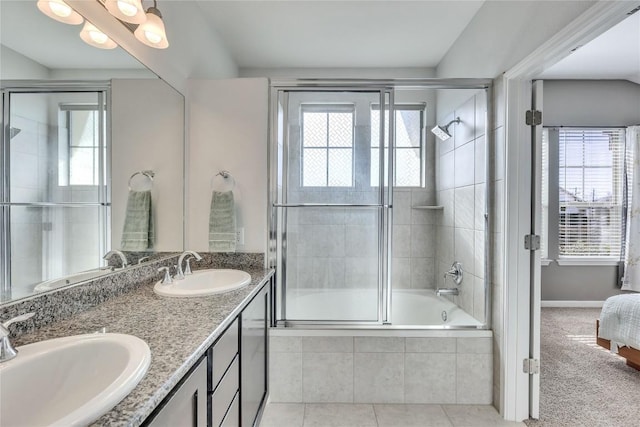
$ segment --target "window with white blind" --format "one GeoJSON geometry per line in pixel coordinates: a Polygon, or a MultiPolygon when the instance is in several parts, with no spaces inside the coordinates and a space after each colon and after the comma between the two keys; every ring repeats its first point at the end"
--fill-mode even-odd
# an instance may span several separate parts
{"type": "Polygon", "coordinates": [[[560,258],[585,258],[590,257],[615,259],[619,257],[622,238],[622,219],[624,139],[624,130],[608,128],[560,128],[559,133],[559,169],[558,173],[559,209],[559,250],[558,254],[560,258]]]}
{"type": "Polygon", "coordinates": [[[302,187],[353,187],[353,156],[354,124],[354,106],[344,106],[316,105],[302,107],[302,187]]]}

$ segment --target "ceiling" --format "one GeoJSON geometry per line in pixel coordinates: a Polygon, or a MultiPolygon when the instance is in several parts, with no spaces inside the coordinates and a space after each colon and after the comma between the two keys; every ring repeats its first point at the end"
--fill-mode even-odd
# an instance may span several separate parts
{"type": "Polygon", "coordinates": [[[401,0],[385,1],[217,1],[197,0],[206,19],[217,30],[239,67],[243,68],[376,67],[435,67],[471,20],[482,5],[484,1],[405,1],[401,0]]]}
{"type": "Polygon", "coordinates": [[[640,12],[632,15],[585,45],[580,47],[558,63],[544,71],[539,78],[548,79],[616,79],[627,80],[640,84],[640,12]]]}
{"type": "Polygon", "coordinates": [[[105,50],[92,47],[83,42],[78,35],[83,25],[70,25],[58,22],[41,13],[36,6],[36,1],[22,1],[0,0],[0,43],[50,69],[139,69],[145,67],[122,49],[105,50]]]}

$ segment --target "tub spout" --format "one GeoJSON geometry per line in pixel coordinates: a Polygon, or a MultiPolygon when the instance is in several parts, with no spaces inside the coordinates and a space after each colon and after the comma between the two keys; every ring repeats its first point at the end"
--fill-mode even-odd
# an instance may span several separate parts
{"type": "Polygon", "coordinates": [[[435,292],[436,296],[448,295],[455,296],[459,295],[459,289],[457,288],[437,288],[435,292]]]}

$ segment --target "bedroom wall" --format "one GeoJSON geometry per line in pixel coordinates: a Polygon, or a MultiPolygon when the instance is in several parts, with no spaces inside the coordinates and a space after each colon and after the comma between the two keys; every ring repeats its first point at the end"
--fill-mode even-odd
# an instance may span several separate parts
{"type": "MultiPolygon", "coordinates": [[[[544,80],[544,94],[543,117],[544,126],[627,126],[640,124],[640,85],[627,81],[544,80]]],[[[558,238],[557,233],[557,207],[552,206],[550,197],[549,220],[550,227],[549,240],[549,257],[552,261],[549,265],[542,267],[542,301],[601,301],[613,295],[621,293],[617,285],[617,266],[605,265],[569,266],[565,265],[561,266],[554,261],[557,257],[558,238]]]]}

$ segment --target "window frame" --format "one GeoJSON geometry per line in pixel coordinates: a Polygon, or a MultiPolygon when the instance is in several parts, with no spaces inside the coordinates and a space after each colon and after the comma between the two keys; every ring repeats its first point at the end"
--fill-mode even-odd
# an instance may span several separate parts
{"type": "Polygon", "coordinates": [[[300,189],[346,189],[355,187],[355,134],[356,112],[356,105],[351,103],[347,104],[334,103],[320,104],[306,104],[304,103],[300,105],[300,189]],[[305,185],[304,180],[304,160],[305,150],[324,150],[326,153],[326,169],[326,185],[305,185]],[[323,113],[327,115],[327,130],[326,145],[321,147],[305,147],[304,134],[304,121],[305,113],[323,113]],[[332,113],[351,113],[351,147],[331,147],[329,144],[329,115],[332,113]],[[330,151],[350,150],[351,154],[351,181],[350,185],[330,185],[330,151]]]}
{"type": "MultiPolygon", "coordinates": [[[[424,188],[426,184],[425,180],[426,146],[425,124],[426,118],[426,103],[396,103],[394,106],[394,121],[395,115],[398,111],[419,111],[420,115],[420,131],[419,156],[420,160],[419,185],[397,185],[397,164],[394,164],[393,170],[394,174],[392,188],[414,189],[424,188]]],[[[369,175],[370,173],[369,184],[371,188],[377,188],[380,182],[373,183],[373,179],[371,172],[374,156],[377,163],[380,155],[373,156],[373,149],[380,150],[379,139],[377,147],[373,145],[373,138],[370,138],[370,145],[369,149],[370,159],[369,175]]],[[[396,162],[398,157],[397,154],[398,150],[413,150],[416,148],[404,147],[399,147],[395,143],[393,161],[396,162]]],[[[370,105],[370,112],[381,110],[379,103],[370,105]]],[[[387,181],[387,174],[385,174],[385,185],[388,185],[387,181]]],[[[388,131],[388,126],[385,126],[385,130],[388,131]]],[[[394,126],[394,130],[397,130],[397,126],[394,126]]],[[[387,167],[385,157],[385,168],[387,167]]],[[[389,110],[385,108],[385,112],[389,110]]]]}
{"type": "MultiPolygon", "coordinates": [[[[547,233],[548,251],[548,260],[555,260],[560,266],[579,266],[584,265],[599,266],[616,265],[619,261],[619,252],[609,256],[603,255],[568,255],[560,253],[561,208],[568,205],[560,201],[560,170],[567,167],[560,164],[560,148],[561,132],[572,131],[576,132],[585,131],[612,131],[617,132],[618,154],[613,156],[611,166],[605,167],[612,169],[612,181],[614,186],[623,180],[624,160],[625,127],[599,126],[578,126],[566,127],[550,126],[543,129],[548,132],[548,164],[549,175],[547,180],[549,199],[547,215],[547,229],[542,232],[547,233]],[[552,240],[551,235],[555,231],[557,235],[552,240]]],[[[617,185],[612,196],[612,207],[620,209],[620,217],[622,221],[623,197],[622,187],[617,185]]],[[[618,239],[622,246],[622,229],[620,226],[618,239]]],[[[592,166],[583,163],[580,167],[583,171],[592,166]]],[[[585,203],[584,207],[588,209],[590,203],[585,203]]],[[[602,202],[593,202],[598,206],[602,202]]]]}

